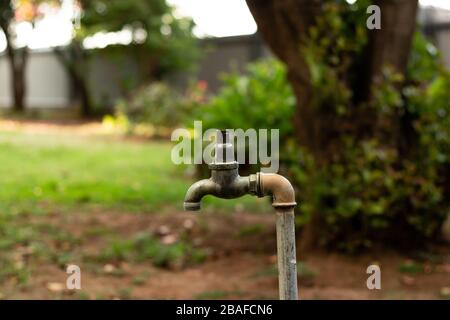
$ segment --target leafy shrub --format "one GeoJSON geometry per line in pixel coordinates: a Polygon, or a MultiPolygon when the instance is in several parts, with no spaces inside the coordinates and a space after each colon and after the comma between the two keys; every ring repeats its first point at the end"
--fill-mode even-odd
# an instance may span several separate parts
{"type": "Polygon", "coordinates": [[[197,109],[197,118],[203,120],[203,129],[214,128],[240,128],[245,130],[251,128],[257,129],[264,128],[276,128],[280,130],[280,137],[286,138],[293,135],[293,126],[289,120],[292,116],[295,109],[295,98],[286,79],[286,71],[284,65],[276,59],[267,59],[247,65],[246,74],[230,73],[223,76],[223,86],[218,94],[202,107],[197,109]]]}
{"type": "MultiPolygon", "coordinates": [[[[311,62],[315,102],[327,116],[338,124],[333,153],[326,165],[320,165],[312,155],[294,143],[293,136],[292,116],[295,108],[295,99],[287,82],[285,69],[281,63],[272,59],[257,62],[249,65],[245,75],[233,73],[224,76],[224,86],[208,105],[204,106],[198,116],[204,123],[204,127],[225,128],[280,128],[280,148],[283,173],[288,175],[296,187],[299,206],[298,223],[302,226],[311,221],[311,217],[318,213],[319,228],[315,230],[319,235],[320,244],[354,252],[378,243],[396,246],[416,246],[438,237],[450,208],[450,104],[450,75],[440,67],[438,52],[418,33],[414,40],[414,46],[404,89],[399,93],[396,84],[403,78],[386,68],[383,81],[375,88],[373,103],[358,106],[371,125],[363,137],[352,134],[351,128],[354,121],[348,112],[352,102],[352,93],[346,83],[342,81],[334,63],[320,59],[333,59],[329,51],[322,48],[309,48],[308,54],[316,57],[311,62]],[[404,117],[411,119],[412,126],[398,130],[398,126],[402,125],[404,117]]],[[[346,47],[339,52],[347,50],[346,54],[354,54],[363,47],[364,39],[356,39],[360,46],[346,47]]]]}
{"type": "MultiPolygon", "coordinates": [[[[448,90],[444,89],[450,87],[449,73],[441,67],[437,50],[418,32],[414,37],[413,49],[405,78],[386,67],[382,79],[373,89],[374,98],[370,103],[357,106],[359,114],[352,111],[352,93],[336,72],[336,67],[329,63],[321,65],[322,78],[327,78],[326,82],[314,82],[315,96],[319,96],[318,106],[335,106],[333,118],[338,124],[333,148],[333,155],[325,166],[318,165],[304,149],[302,156],[297,149],[292,154],[290,165],[300,192],[301,211],[304,215],[302,222],[318,214],[318,229],[321,244],[352,252],[380,243],[406,248],[421,246],[431,239],[438,239],[450,208],[449,165],[450,110],[448,90]],[[399,82],[404,83],[403,89],[398,91],[399,82]],[[299,168],[295,167],[298,162],[304,165],[299,168]],[[344,106],[341,113],[338,106],[344,106]],[[350,93],[344,96],[342,92],[350,93]]],[[[319,58],[318,65],[326,58],[319,58]]],[[[312,60],[312,68],[318,68],[312,60]]]]}
{"type": "MultiPolygon", "coordinates": [[[[229,73],[222,76],[223,85],[218,94],[205,103],[198,105],[194,118],[202,120],[203,130],[213,128],[217,129],[238,128],[245,130],[250,129],[279,129],[280,141],[293,143],[293,125],[291,121],[295,107],[295,98],[290,87],[287,82],[285,66],[279,61],[275,59],[264,59],[247,65],[245,74],[229,73]]],[[[245,174],[259,169],[259,165],[241,164],[241,173],[245,174]]],[[[209,176],[209,170],[204,166],[199,166],[197,172],[201,176],[209,176]]],[[[267,138],[270,139],[270,133],[267,138]]]]}

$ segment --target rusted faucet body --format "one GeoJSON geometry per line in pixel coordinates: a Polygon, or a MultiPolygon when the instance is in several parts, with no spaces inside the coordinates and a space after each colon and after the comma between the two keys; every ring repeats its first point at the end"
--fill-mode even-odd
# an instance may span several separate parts
{"type": "Polygon", "coordinates": [[[249,177],[240,177],[238,173],[238,163],[231,163],[229,164],[210,164],[211,174],[211,178],[201,180],[193,184],[186,193],[184,205],[185,210],[200,210],[201,202],[202,198],[207,195],[212,195],[219,198],[228,199],[237,198],[249,193],[249,177]]]}
{"type": "Polygon", "coordinates": [[[236,198],[249,194],[261,197],[268,196],[272,197],[272,206],[276,209],[277,217],[277,242],[280,295],[280,299],[297,300],[297,283],[295,237],[294,208],[296,206],[294,189],[289,181],[281,175],[267,173],[258,173],[245,177],[239,177],[238,164],[234,159],[234,150],[228,131],[218,131],[215,152],[215,160],[208,166],[211,170],[211,177],[194,183],[187,191],[184,202],[185,210],[195,211],[200,210],[202,198],[207,195],[212,195],[219,198],[230,199],[236,198]]]}
{"type": "Polygon", "coordinates": [[[185,210],[195,211],[200,210],[202,198],[207,195],[212,195],[219,198],[228,199],[237,198],[247,194],[255,195],[260,197],[267,196],[273,196],[273,207],[294,207],[296,204],[294,191],[292,186],[288,180],[282,176],[277,174],[256,173],[246,177],[239,176],[238,167],[238,163],[234,161],[233,146],[229,141],[230,137],[227,131],[219,131],[217,137],[216,152],[214,162],[208,165],[211,172],[211,178],[201,180],[193,184],[188,190],[185,197],[184,206],[185,210]]]}

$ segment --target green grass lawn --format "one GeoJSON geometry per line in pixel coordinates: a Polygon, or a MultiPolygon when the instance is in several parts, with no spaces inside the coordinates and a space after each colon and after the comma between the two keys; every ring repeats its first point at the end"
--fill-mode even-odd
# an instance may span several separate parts
{"type": "MultiPolygon", "coordinates": [[[[171,144],[167,142],[136,142],[123,140],[109,136],[84,136],[64,134],[32,134],[21,132],[0,132],[0,210],[4,213],[44,213],[50,210],[61,210],[94,207],[141,212],[151,212],[169,207],[181,210],[184,195],[192,180],[186,173],[187,167],[174,166],[170,158],[171,144]]],[[[249,197],[233,201],[208,198],[205,202],[213,207],[229,209],[242,202],[244,209],[256,210],[270,205],[266,204],[262,205],[255,198],[249,197]]]]}

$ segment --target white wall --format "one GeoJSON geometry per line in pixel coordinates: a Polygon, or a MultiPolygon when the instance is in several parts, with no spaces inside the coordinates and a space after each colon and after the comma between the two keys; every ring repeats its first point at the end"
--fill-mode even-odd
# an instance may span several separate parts
{"type": "MultiPolygon", "coordinates": [[[[70,80],[62,66],[51,50],[45,51],[31,51],[29,58],[29,64],[27,70],[27,82],[28,88],[26,106],[32,108],[49,108],[66,107],[74,104],[74,95],[70,80]]],[[[234,65],[238,70],[242,70],[247,63],[259,57],[269,55],[260,38],[252,36],[221,38],[204,41],[205,54],[199,64],[197,71],[191,75],[209,83],[209,89],[213,92],[217,90],[221,83],[218,77],[221,73],[230,71],[234,65]]],[[[124,81],[136,79],[138,74],[138,66],[132,57],[117,60],[104,58],[100,55],[91,59],[89,71],[89,86],[92,92],[92,96],[97,105],[112,107],[122,95],[124,81]]],[[[0,54],[0,107],[7,107],[11,106],[11,100],[9,68],[5,54],[0,54]]],[[[178,89],[184,89],[187,82],[186,72],[179,76],[168,77],[168,81],[178,89]]]]}
{"type": "Polygon", "coordinates": [[[0,107],[7,106],[9,106],[11,102],[9,90],[10,87],[9,82],[9,70],[6,59],[5,59],[4,55],[1,55],[0,58],[0,107]]]}
{"type": "MultiPolygon", "coordinates": [[[[30,54],[26,74],[26,82],[27,88],[26,105],[30,108],[39,108],[41,107],[50,108],[67,107],[70,103],[70,82],[63,67],[51,51],[34,51],[30,54]]],[[[11,86],[9,65],[6,55],[2,54],[0,57],[0,107],[8,107],[12,104],[10,84],[11,86]]]]}
{"type": "Polygon", "coordinates": [[[440,31],[436,33],[436,39],[438,47],[440,50],[442,54],[444,62],[446,66],[446,67],[450,69],[450,27],[449,29],[443,30],[438,30],[440,31]]]}

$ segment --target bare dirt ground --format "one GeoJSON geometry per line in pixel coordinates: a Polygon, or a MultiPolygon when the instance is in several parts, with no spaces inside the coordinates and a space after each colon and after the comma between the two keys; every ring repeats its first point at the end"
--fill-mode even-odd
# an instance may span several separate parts
{"type": "MultiPolygon", "coordinates": [[[[105,243],[103,234],[112,233],[121,238],[128,238],[139,232],[162,233],[162,237],[184,233],[197,245],[208,249],[209,254],[206,261],[193,265],[160,268],[153,266],[151,262],[121,262],[104,264],[73,261],[80,266],[82,274],[82,289],[70,291],[64,288],[67,276],[63,267],[55,263],[42,263],[32,266],[32,274],[26,286],[19,289],[12,283],[1,288],[6,298],[31,299],[277,299],[276,250],[273,214],[227,213],[196,214],[180,212],[171,212],[149,215],[100,212],[58,214],[32,218],[31,224],[47,223],[56,226],[80,240],[71,250],[77,253],[92,254],[100,252],[105,243]]],[[[440,248],[440,260],[417,261],[423,268],[423,272],[411,273],[400,272],[401,266],[411,262],[410,258],[391,252],[370,254],[354,257],[324,252],[297,253],[300,264],[299,284],[300,298],[305,299],[433,299],[446,298],[450,284],[450,248],[440,248]],[[368,290],[366,286],[366,267],[374,263],[380,264],[382,273],[382,290],[368,290]]]]}

